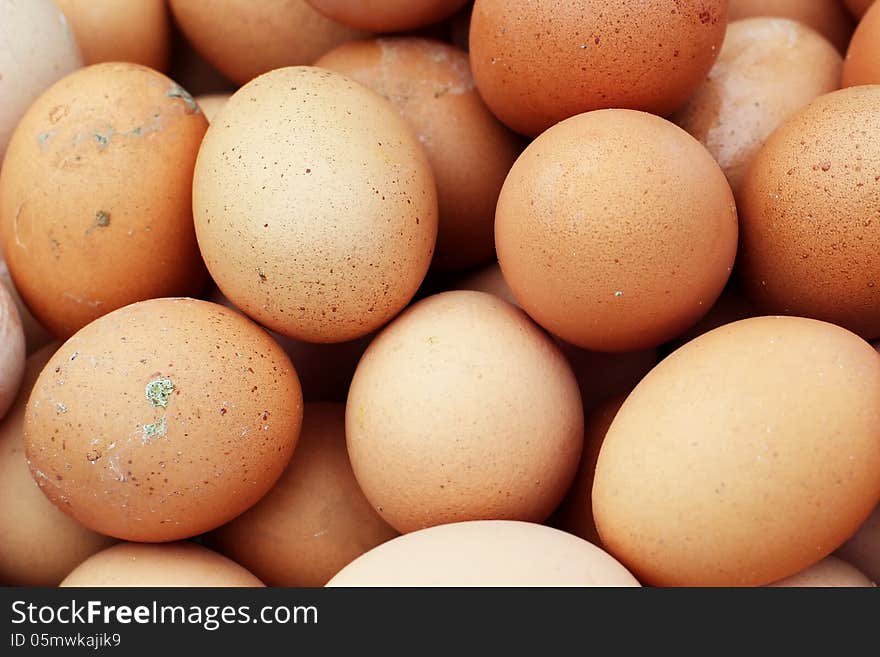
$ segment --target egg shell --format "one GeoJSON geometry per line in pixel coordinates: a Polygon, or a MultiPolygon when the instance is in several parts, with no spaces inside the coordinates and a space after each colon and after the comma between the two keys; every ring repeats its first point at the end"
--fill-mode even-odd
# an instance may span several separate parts
{"type": "Polygon", "coordinates": [[[471,18],[470,37],[471,68],[481,95],[491,110],[513,130],[532,137],[564,119],[591,110],[611,108],[637,109],[661,115],[669,114],[682,105],[708,73],[721,46],[727,19],[727,0],[705,0],[698,3],[675,0],[649,0],[635,4],[627,0],[546,0],[539,2],[500,0],[476,0],[471,18]]]}
{"type": "Polygon", "coordinates": [[[82,66],[82,56],[63,14],[51,0],[0,0],[0,16],[4,17],[0,25],[0,162],[17,123],[28,108],[41,93],[62,77],[82,66]]]}
{"type": "Polygon", "coordinates": [[[558,508],[548,520],[547,524],[586,540],[596,545],[600,545],[601,541],[593,519],[592,506],[592,492],[594,475],[600,449],[606,433],[627,395],[623,394],[606,401],[598,406],[585,418],[584,447],[577,473],[566,496],[558,508]]]}
{"type": "Polygon", "coordinates": [[[345,431],[345,408],[343,404],[306,404],[303,427],[294,457],[277,484],[252,508],[206,537],[207,544],[251,570],[269,586],[322,587],[346,565],[370,549],[395,537],[399,534],[382,520],[363,495],[353,473],[346,448],[345,431]]]}
{"type": "Polygon", "coordinates": [[[121,543],[95,554],[76,567],[61,583],[60,587],[173,587],[184,588],[207,587],[264,587],[263,583],[244,568],[222,555],[191,542],[181,542],[161,545],[152,545],[133,543],[121,543]]]}
{"type": "Polygon", "coordinates": [[[796,574],[768,585],[774,587],[873,587],[874,583],[856,568],[842,560],[833,556],[829,556],[804,570],[796,574]]]}
{"type": "Polygon", "coordinates": [[[53,340],[52,336],[48,332],[31,313],[16,290],[7,266],[2,256],[2,249],[0,249],[0,284],[4,284],[14,300],[25,335],[27,355],[33,353],[53,340]]]}
{"type": "Polygon", "coordinates": [[[545,520],[562,499],[575,474],[583,441],[583,418],[580,395],[572,371],[555,344],[516,307],[481,292],[455,291],[434,295],[414,304],[374,339],[363,356],[354,375],[346,407],[346,431],[349,454],[356,477],[368,499],[388,523],[402,532],[455,521],[486,519],[545,520]]]}
{"type": "Polygon", "coordinates": [[[313,7],[331,19],[358,29],[373,32],[398,32],[423,27],[440,21],[450,16],[466,4],[468,0],[379,0],[307,0],[313,7]]]}
{"type": "Polygon", "coordinates": [[[49,344],[29,357],[22,387],[14,406],[0,424],[0,535],[4,536],[0,555],[0,583],[12,586],[56,586],[76,566],[92,554],[114,543],[113,539],[88,530],[53,505],[41,492],[31,476],[25,455],[23,424],[28,396],[39,374],[59,344],[49,344]]]}
{"type": "Polygon", "coordinates": [[[837,556],[852,564],[875,582],[880,582],[880,507],[877,507],[854,535],[836,551],[837,556]]]}
{"type": "Polygon", "coordinates": [[[206,280],[192,224],[191,185],[196,156],[207,123],[189,93],[160,73],[135,64],[107,63],[84,68],[57,82],[32,105],[19,124],[9,146],[0,177],[0,236],[7,264],[17,289],[32,312],[54,335],[65,339],[97,317],[135,301],[164,296],[198,293],[206,280]]]}
{"type": "Polygon", "coordinates": [[[167,70],[170,50],[170,23],[165,0],[54,0],[55,4],[63,11],[78,43],[86,65],[107,62],[130,62],[140,64],[161,71],[167,70]]]}
{"type": "Polygon", "coordinates": [[[561,531],[537,524],[505,520],[454,523],[430,528],[402,536],[373,549],[346,567],[327,584],[332,587],[513,587],[562,587],[575,586],[598,587],[630,587],[639,585],[635,578],[615,559],[593,544],[561,531]]]}
{"type": "Polygon", "coordinates": [[[880,237],[873,223],[880,218],[880,117],[880,85],[849,88],[822,96],[793,116],[772,134],[755,158],[744,181],[740,198],[741,240],[737,272],[748,293],[762,312],[812,317],[844,326],[868,339],[880,337],[880,237]]]}
{"type": "Polygon", "coordinates": [[[4,285],[0,284],[0,419],[2,419],[14,402],[20,386],[25,369],[26,342],[24,332],[15,302],[12,295],[4,285]]]}
{"type": "Polygon", "coordinates": [[[466,53],[438,41],[409,37],[397,37],[347,43],[327,53],[316,62],[318,66],[337,71],[372,89],[393,103],[415,130],[420,142],[425,146],[437,185],[439,210],[439,227],[433,268],[444,271],[459,270],[485,263],[494,258],[494,211],[500,189],[509,170],[522,148],[520,140],[499,123],[486,107],[476,90],[466,53]]]}
{"type": "Polygon", "coordinates": [[[730,22],[720,55],[708,76],[684,107],[671,119],[699,140],[711,153],[727,176],[732,188],[736,192],[754,155],[774,129],[795,112],[819,96],[837,90],[840,86],[842,59],[838,51],[821,35],[801,23],[787,19],[761,17],[730,22]]]}
{"type": "Polygon", "coordinates": [[[299,65],[310,65],[325,52],[346,41],[366,37],[365,33],[329,19],[313,8],[304,0],[216,0],[207,3],[202,0],[169,0],[169,5],[177,24],[197,51],[224,75],[238,84],[243,84],[260,75],[278,68],[299,65]]]}
{"type": "Polygon", "coordinates": [[[237,307],[265,326],[284,335],[310,342],[343,342],[362,337],[384,325],[408,303],[422,282],[431,260],[437,233],[437,195],[430,164],[412,129],[387,100],[341,74],[314,67],[292,67],[273,71],[246,84],[229,99],[207,132],[196,163],[193,202],[197,236],[204,260],[221,290],[237,307]]]}
{"type": "Polygon", "coordinates": [[[759,317],[729,324],[698,337],[666,358],[638,385],[623,404],[606,435],[598,458],[593,489],[593,514],[603,545],[644,583],[663,586],[753,586],[766,584],[799,572],[830,554],[854,533],[880,499],[880,356],[855,334],[825,322],[793,317],[759,317]]]}
{"type": "Polygon", "coordinates": [[[195,100],[201,109],[203,114],[208,122],[210,123],[216,115],[229,99],[232,94],[208,94],[195,97],[195,100]]]}
{"type": "Polygon", "coordinates": [[[296,443],[302,417],[302,397],[296,373],[283,351],[264,331],[242,316],[216,304],[190,299],[157,299],[130,305],[96,320],[65,342],[41,373],[29,400],[23,429],[32,473],[48,499],[89,528],[123,539],[150,542],[170,541],[196,535],[221,525],[249,508],[270,489],[286,467],[296,443]]]}
{"type": "Polygon", "coordinates": [[[660,117],[629,110],[604,110],[579,115],[554,126],[532,142],[516,162],[503,185],[496,211],[496,247],[502,272],[520,305],[543,327],[572,345],[597,351],[620,352],[648,349],[672,338],[696,323],[717,299],[731,273],[737,245],[737,218],[733,196],[724,174],[706,149],[687,133],[660,117]]]}
{"type": "Polygon", "coordinates": [[[860,22],[851,40],[843,67],[843,73],[842,86],[873,85],[880,84],[880,5],[873,5],[864,16],[860,22]]]}
{"type": "Polygon", "coordinates": [[[855,17],[859,18],[863,17],[870,7],[874,4],[874,0],[843,0],[846,6],[855,17]]]}
{"type": "Polygon", "coordinates": [[[839,0],[729,0],[729,21],[760,16],[781,17],[798,21],[818,31],[830,41],[841,52],[845,52],[854,28],[854,22],[839,0]]]}

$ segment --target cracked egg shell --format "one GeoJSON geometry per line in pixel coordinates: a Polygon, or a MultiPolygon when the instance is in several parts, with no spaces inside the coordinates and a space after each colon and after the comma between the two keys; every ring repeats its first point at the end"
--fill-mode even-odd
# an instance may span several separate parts
{"type": "Polygon", "coordinates": [[[206,134],[198,156],[194,181],[193,204],[198,242],[211,275],[224,295],[243,312],[277,333],[308,342],[330,343],[354,340],[379,328],[405,307],[419,287],[430,265],[437,234],[437,195],[432,171],[425,151],[409,124],[387,100],[342,74],[315,67],[293,67],[274,70],[255,79],[234,93],[215,117],[206,134]]]}
{"type": "Polygon", "coordinates": [[[140,300],[175,295],[197,294],[206,280],[192,225],[192,174],[199,145],[208,124],[190,95],[167,76],[136,64],[107,63],[81,69],[54,84],[30,107],[12,136],[0,176],[0,241],[16,288],[37,319],[57,337],[66,338],[91,321],[115,309],[140,300]]]}
{"type": "Polygon", "coordinates": [[[248,509],[268,491],[285,469],[296,443],[302,418],[302,397],[297,375],[286,354],[263,329],[231,310],[212,303],[190,299],[159,299],[133,304],[94,321],[63,344],[41,373],[29,398],[24,425],[25,441],[32,474],[50,500],[85,526],[105,534],[129,540],[152,542],[177,540],[213,529],[248,509]]]}

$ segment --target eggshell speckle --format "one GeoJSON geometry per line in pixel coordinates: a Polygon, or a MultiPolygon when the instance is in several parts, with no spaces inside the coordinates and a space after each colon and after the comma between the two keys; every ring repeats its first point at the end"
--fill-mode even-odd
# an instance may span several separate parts
{"type": "Polygon", "coordinates": [[[842,63],[841,55],[825,38],[803,24],[785,19],[762,17],[733,22],[729,25],[721,52],[707,79],[672,120],[702,142],[718,162],[736,192],[754,155],[773,130],[792,114],[819,96],[839,88],[842,63]]]}
{"type": "Polygon", "coordinates": [[[593,489],[593,513],[603,546],[645,583],[669,586],[756,586],[791,576],[829,555],[854,533],[880,499],[880,357],[867,343],[845,329],[819,321],[788,317],[759,317],[729,324],[695,339],[662,361],[629,395],[608,430],[598,458],[593,489]]]}
{"type": "Polygon", "coordinates": [[[223,556],[193,543],[182,542],[163,545],[150,545],[131,543],[121,543],[94,555],[75,568],[61,583],[61,587],[242,587],[262,587],[263,583],[244,568],[223,556]]]}
{"type": "Polygon", "coordinates": [[[205,278],[192,224],[191,177],[199,145],[207,124],[192,98],[179,85],[158,72],[135,64],[109,63],[83,68],[55,84],[32,105],[13,134],[0,175],[0,239],[15,286],[35,316],[56,336],[66,338],[97,317],[135,301],[170,295],[199,293],[205,278]]]}
{"type": "Polygon", "coordinates": [[[331,577],[353,560],[370,549],[399,535],[373,509],[360,490],[351,467],[346,449],[344,404],[306,404],[303,427],[294,458],[274,488],[251,509],[209,535],[207,540],[210,545],[251,570],[270,586],[324,586],[331,577]]]}
{"type": "Polygon", "coordinates": [[[480,519],[508,519],[543,521],[561,501],[575,473],[582,446],[583,418],[579,389],[570,368],[554,343],[516,307],[485,293],[458,291],[434,295],[412,306],[373,340],[362,358],[352,382],[346,408],[346,430],[349,452],[355,474],[368,499],[389,524],[403,532],[449,522],[480,519]]]}
{"type": "Polygon", "coordinates": [[[25,376],[20,393],[13,408],[0,424],[0,534],[3,538],[0,553],[0,584],[16,586],[55,586],[78,564],[92,554],[112,544],[115,540],[88,530],[50,503],[41,492],[31,476],[26,459],[23,435],[23,423],[28,396],[40,372],[58,346],[52,343],[29,357],[25,376]]]}
{"type": "Polygon", "coordinates": [[[880,235],[875,226],[880,217],[880,125],[880,86],[853,87],[822,96],[792,117],[773,133],[755,158],[743,184],[740,201],[741,223],[741,247],[736,270],[750,296],[764,312],[812,317],[838,324],[871,339],[880,336],[880,235]]]}
{"type": "Polygon", "coordinates": [[[545,586],[629,587],[639,585],[633,576],[616,560],[595,545],[559,530],[531,523],[498,520],[455,523],[426,529],[397,538],[374,549],[359,558],[336,575],[327,585],[337,587],[379,587],[456,586],[472,587],[527,586],[545,586]]]}
{"type": "Polygon", "coordinates": [[[520,141],[494,118],[481,100],[475,88],[466,53],[441,42],[416,38],[390,38],[344,44],[320,58],[315,65],[340,72],[369,87],[392,102],[416,131],[420,142],[425,146],[437,183],[440,222],[433,268],[440,270],[459,270],[484,263],[494,258],[494,211],[500,189],[509,170],[521,150],[520,141]]]}
{"type": "Polygon", "coordinates": [[[53,0],[64,13],[80,48],[86,65],[107,62],[130,62],[144,65],[160,71],[167,70],[170,50],[170,23],[165,0],[53,0]]]}
{"type": "Polygon", "coordinates": [[[880,4],[874,4],[864,16],[856,29],[848,48],[843,68],[843,87],[880,84],[880,4]]]}
{"type": "Polygon", "coordinates": [[[386,323],[409,302],[422,281],[430,263],[437,234],[437,199],[433,175],[425,153],[409,126],[388,101],[339,73],[311,67],[278,69],[256,79],[235,93],[216,117],[202,142],[195,173],[193,205],[199,244],[209,270],[223,293],[246,314],[281,334],[312,342],[342,342],[364,336],[386,323]]]}
{"type": "Polygon", "coordinates": [[[64,16],[51,0],[0,0],[0,114],[0,162],[17,123],[34,100],[45,90],[62,77],[82,66],[82,57],[64,16]]]}
{"type": "Polygon", "coordinates": [[[63,344],[40,375],[28,403],[24,429],[31,472],[46,495],[61,509],[92,529],[124,539],[150,542],[169,541],[196,535],[221,525],[250,507],[268,491],[286,467],[296,443],[302,416],[302,397],[296,374],[284,352],[264,331],[237,313],[215,304],[189,299],[156,299],[127,306],[93,322],[63,344]]]}
{"type": "Polygon", "coordinates": [[[309,5],[306,0],[229,0],[169,0],[169,5],[177,24],[195,48],[203,57],[227,77],[239,84],[243,84],[262,74],[278,68],[312,63],[321,55],[341,43],[366,36],[364,33],[327,18],[309,5]]]}
{"type": "Polygon", "coordinates": [[[874,586],[873,582],[853,566],[833,556],[829,556],[799,573],[773,583],[766,586],[781,587],[870,587],[874,586]]]}
{"type": "Polygon", "coordinates": [[[841,52],[845,52],[854,27],[854,22],[843,6],[840,0],[729,0],[729,21],[759,16],[787,18],[798,21],[816,30],[828,39],[841,52]]]}
{"type": "Polygon", "coordinates": [[[0,419],[2,419],[16,398],[25,368],[26,341],[20,318],[13,297],[4,285],[0,282],[0,419]]]}
{"type": "Polygon", "coordinates": [[[508,0],[476,0],[471,18],[470,41],[471,64],[480,93],[492,111],[515,131],[532,136],[573,115],[596,109],[617,108],[638,109],[665,116],[683,104],[711,68],[723,40],[727,17],[727,0],[705,0],[698,3],[675,0],[652,0],[635,4],[627,0],[544,0],[540,2],[512,2],[508,0]]]}
{"type": "Polygon", "coordinates": [[[579,115],[554,126],[531,143],[514,165],[502,189],[496,211],[496,246],[501,269],[521,307],[544,328],[573,345],[597,351],[632,351],[653,347],[680,334],[704,315],[721,292],[730,274],[737,247],[737,219],[733,196],[724,174],[704,147],[684,131],[660,117],[628,110],[604,110],[579,115]]]}

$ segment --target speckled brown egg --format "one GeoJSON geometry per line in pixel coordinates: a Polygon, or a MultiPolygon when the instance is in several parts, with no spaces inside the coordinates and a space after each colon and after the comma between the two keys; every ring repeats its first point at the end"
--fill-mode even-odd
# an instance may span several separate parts
{"type": "Polygon", "coordinates": [[[209,124],[224,105],[232,94],[221,93],[216,94],[208,94],[195,97],[195,99],[202,111],[209,124]]]}
{"type": "Polygon", "coordinates": [[[190,95],[165,75],[135,64],[109,63],[83,68],[55,84],[30,107],[11,140],[0,176],[0,240],[16,287],[33,314],[56,336],[65,338],[98,317],[134,301],[177,294],[197,294],[205,281],[193,227],[191,201],[192,170],[207,123],[190,95]]]}
{"type": "Polygon", "coordinates": [[[425,146],[437,185],[439,210],[439,227],[433,267],[438,270],[459,270],[485,263],[494,258],[494,211],[500,189],[509,170],[521,150],[520,140],[499,123],[482,102],[475,88],[466,53],[444,43],[427,39],[399,37],[346,43],[321,57],[315,65],[340,72],[374,90],[392,102],[416,131],[419,141],[425,146]]]}
{"type": "Polygon", "coordinates": [[[492,520],[455,523],[426,529],[402,536],[372,550],[351,563],[327,584],[333,587],[433,587],[442,586],[483,587],[534,586],[629,587],[639,585],[635,578],[615,559],[596,546],[575,536],[541,525],[517,521],[492,520]]]}
{"type": "Polygon", "coordinates": [[[450,16],[466,4],[467,0],[308,0],[309,4],[331,19],[358,29],[373,32],[396,32],[423,27],[440,21],[450,16]]]}
{"type": "Polygon", "coordinates": [[[284,351],[260,328],[244,317],[222,306],[192,299],[159,299],[133,304],[94,321],[63,344],[41,373],[29,400],[24,425],[27,453],[34,478],[51,501],[89,528],[123,539],[149,542],[170,541],[195,535],[219,526],[249,508],[267,492],[285,469],[296,443],[302,416],[302,397],[296,374],[284,351]]]}
{"type": "Polygon", "coordinates": [[[170,23],[165,0],[53,0],[63,12],[81,49],[85,65],[107,62],[133,62],[161,71],[167,70],[170,50],[170,23]]]}
{"type": "Polygon", "coordinates": [[[666,358],[635,388],[616,415],[601,447],[593,487],[593,514],[603,546],[645,583],[669,586],[757,586],[788,577],[825,558],[853,534],[880,500],[880,355],[856,335],[838,326],[810,319],[786,317],[759,317],[729,324],[698,337],[666,358]]]}
{"type": "Polygon", "coordinates": [[[0,534],[3,538],[0,553],[0,584],[16,586],[55,586],[77,565],[92,554],[112,544],[115,540],[88,530],[49,502],[32,478],[25,455],[23,424],[28,396],[38,376],[58,345],[52,343],[28,357],[26,373],[20,393],[14,406],[0,424],[0,534]]]}
{"type": "Polygon", "coordinates": [[[842,62],[839,52],[821,35],[801,23],[787,19],[761,17],[731,22],[721,52],[707,79],[672,120],[698,139],[716,159],[736,192],[754,155],[774,129],[795,112],[819,96],[839,88],[842,62]]]}
{"type": "Polygon", "coordinates": [[[36,319],[25,305],[15,287],[0,249],[0,284],[4,285],[12,297],[18,312],[24,332],[26,344],[26,350],[29,355],[54,340],[48,332],[36,319]]]}
{"type": "Polygon", "coordinates": [[[56,81],[82,66],[82,56],[63,14],[51,0],[0,0],[0,114],[0,163],[16,125],[33,101],[56,81]]]}
{"type": "Polygon", "coordinates": [[[199,245],[211,275],[227,298],[251,317],[280,334],[311,342],[341,342],[359,338],[381,327],[407,304],[421,284],[430,263],[437,235],[437,196],[430,164],[412,129],[387,100],[343,75],[311,66],[277,69],[250,82],[231,97],[209,128],[199,153],[194,180],[193,208],[199,245]]]}
{"type": "Polygon", "coordinates": [[[741,226],[741,248],[736,270],[750,296],[764,312],[812,317],[844,326],[869,339],[880,336],[880,237],[873,222],[880,221],[880,112],[880,86],[853,87],[820,97],[777,129],[757,154],[743,184],[740,202],[741,226]]]}
{"type": "Polygon", "coordinates": [[[545,520],[563,498],[575,474],[583,441],[583,417],[580,394],[572,371],[553,341],[514,306],[486,293],[456,291],[433,295],[413,305],[374,339],[359,363],[349,393],[346,409],[346,434],[353,470],[366,496],[386,521],[402,533],[449,522],[480,519],[545,520]]]}
{"type": "Polygon", "coordinates": [[[26,343],[25,336],[17,308],[13,296],[5,286],[0,282],[0,419],[2,419],[14,402],[21,383],[25,368],[26,343]]]}
{"type": "Polygon", "coordinates": [[[727,18],[727,0],[704,0],[698,3],[675,0],[644,0],[636,4],[626,0],[548,0],[536,3],[519,0],[476,0],[471,18],[470,37],[471,66],[479,91],[491,110],[508,126],[520,133],[532,136],[567,118],[586,111],[610,108],[636,109],[662,115],[670,114],[684,103],[709,71],[722,44],[727,18]]]}
{"type": "Polygon", "coordinates": [[[201,0],[168,0],[175,20],[190,42],[203,57],[227,77],[239,84],[243,84],[266,72],[287,66],[311,64],[321,55],[341,43],[366,36],[366,34],[328,18],[310,6],[306,0],[215,0],[208,2],[201,0]]]}
{"type": "Polygon", "coordinates": [[[851,538],[837,550],[836,554],[847,562],[852,564],[875,582],[880,582],[880,507],[877,507],[851,538]]]}
{"type": "Polygon", "coordinates": [[[839,0],[729,0],[729,21],[759,16],[780,17],[798,21],[814,29],[824,35],[841,52],[845,52],[849,40],[853,32],[854,22],[839,0]]]}
{"type": "Polygon", "coordinates": [[[868,10],[874,3],[875,0],[843,0],[846,6],[855,17],[859,18],[863,17],[868,10]]]}
{"type": "Polygon", "coordinates": [[[546,523],[597,545],[601,543],[593,518],[592,505],[592,489],[597,460],[606,433],[627,395],[623,394],[602,403],[585,417],[584,447],[577,473],[564,500],[546,523]]]}
{"type": "Polygon", "coordinates": [[[364,496],[354,476],[346,448],[345,429],[345,406],[341,404],[306,403],[302,432],[290,465],[272,490],[253,507],[206,537],[208,544],[252,571],[269,586],[310,587],[323,586],[346,565],[365,552],[399,535],[376,512],[364,496]]]}
{"type": "Polygon", "coordinates": [[[856,568],[837,557],[830,556],[796,574],[768,585],[774,587],[806,587],[810,588],[823,587],[873,587],[874,583],[856,568]]]}
{"type": "Polygon", "coordinates": [[[227,558],[195,543],[182,542],[162,545],[149,545],[133,543],[121,543],[95,554],[76,567],[61,583],[60,587],[175,587],[184,588],[207,587],[264,587],[263,583],[246,569],[227,558]]]}
{"type": "Polygon", "coordinates": [[[880,84],[880,4],[876,4],[864,15],[855,32],[848,48],[843,68],[843,86],[872,85],[880,84]]]}
{"type": "Polygon", "coordinates": [[[578,115],[551,128],[531,143],[514,165],[505,182],[496,208],[496,247],[502,272],[522,308],[543,327],[571,344],[596,351],[633,351],[653,347],[683,332],[707,312],[724,287],[733,265],[737,242],[737,217],[733,196],[723,172],[703,146],[680,128],[660,117],[628,110],[605,110],[578,115]]]}

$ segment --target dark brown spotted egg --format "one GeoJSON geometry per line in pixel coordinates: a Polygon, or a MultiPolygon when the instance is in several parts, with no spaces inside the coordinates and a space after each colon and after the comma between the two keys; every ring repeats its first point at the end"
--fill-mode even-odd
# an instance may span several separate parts
{"type": "Polygon", "coordinates": [[[127,306],[94,321],[69,339],[49,361],[36,382],[27,407],[24,425],[25,443],[32,474],[49,499],[88,528],[119,538],[147,542],[171,541],[196,535],[221,525],[249,508],[270,489],[287,465],[297,441],[302,419],[302,397],[297,375],[288,357],[266,332],[241,315],[219,305],[191,299],[156,299],[127,306]]]}

